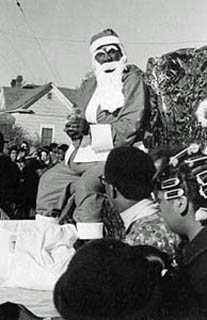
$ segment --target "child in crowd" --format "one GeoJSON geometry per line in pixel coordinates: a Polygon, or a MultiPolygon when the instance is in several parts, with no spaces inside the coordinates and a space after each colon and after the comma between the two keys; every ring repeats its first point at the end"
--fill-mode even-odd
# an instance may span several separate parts
{"type": "Polygon", "coordinates": [[[54,142],[52,143],[48,146],[50,159],[52,165],[55,165],[58,161],[58,144],[54,142]]]}
{"type": "Polygon", "coordinates": [[[51,161],[51,158],[49,148],[47,146],[43,146],[45,147],[41,147],[38,151],[37,154],[40,165],[39,175],[41,176],[46,170],[50,169],[53,165],[51,161]]]}
{"type": "Polygon", "coordinates": [[[62,145],[58,146],[58,162],[64,161],[66,152],[68,150],[69,146],[70,145],[64,144],[60,144],[62,145]]]}
{"type": "Polygon", "coordinates": [[[19,151],[17,146],[15,145],[14,145],[9,148],[9,152],[8,153],[10,157],[12,162],[15,163],[17,162],[18,153],[19,151]]]}

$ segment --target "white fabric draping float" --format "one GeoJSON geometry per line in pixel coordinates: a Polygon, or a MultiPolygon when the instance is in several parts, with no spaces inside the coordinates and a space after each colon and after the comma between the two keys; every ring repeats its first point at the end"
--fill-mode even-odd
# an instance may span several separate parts
{"type": "Polygon", "coordinates": [[[53,218],[45,217],[37,215],[35,220],[14,220],[0,221],[0,253],[1,257],[0,264],[0,287],[18,287],[39,290],[53,290],[55,284],[59,277],[66,269],[75,251],[73,245],[77,238],[75,227],[69,224],[61,225],[53,218]]]}

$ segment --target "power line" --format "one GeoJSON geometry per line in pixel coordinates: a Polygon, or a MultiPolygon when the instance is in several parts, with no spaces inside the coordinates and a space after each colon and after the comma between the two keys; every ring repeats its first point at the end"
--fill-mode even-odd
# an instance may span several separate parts
{"type": "MultiPolygon", "coordinates": [[[[27,18],[19,1],[18,0],[14,0],[16,1],[16,4],[20,10],[22,15],[23,16],[26,23],[32,35],[32,38],[35,40],[40,52],[41,52],[42,55],[47,66],[51,73],[54,78],[55,79],[56,79],[56,75],[53,70],[53,69],[50,64],[44,51],[42,48],[41,44],[38,38],[34,33],[27,18]]],[[[62,80],[58,72],[56,71],[61,82],[62,82],[62,80]]]]}
{"type": "Polygon", "coordinates": [[[10,65],[12,64],[9,64],[7,60],[2,54],[1,52],[0,55],[0,56],[3,61],[4,61],[5,65],[7,65],[7,66],[12,72],[13,73],[15,74],[16,73],[15,69],[10,65]]]}
{"type": "MultiPolygon", "coordinates": [[[[20,54],[15,47],[14,41],[10,41],[9,37],[5,35],[5,29],[4,31],[1,27],[0,30],[0,32],[5,41],[8,42],[12,50],[15,54],[15,57],[19,60],[21,64],[20,65],[24,66],[24,69],[28,70],[29,73],[34,77],[33,73],[32,72],[25,63],[24,59],[23,58],[20,54]]],[[[1,57],[4,62],[12,72],[13,74],[17,74],[16,67],[13,67],[13,59],[8,59],[8,57],[5,57],[1,52],[1,57]],[[11,61],[8,61],[9,60],[11,61]]],[[[2,13],[6,16],[7,20],[9,20],[9,18],[7,10],[6,11],[2,13]]],[[[4,8],[3,6],[2,10],[4,8]]],[[[10,36],[11,38],[11,35],[10,36]]]]}
{"type": "Polygon", "coordinates": [[[26,68],[29,72],[30,74],[31,72],[32,77],[35,78],[35,76],[30,68],[27,68],[29,67],[25,64],[24,60],[20,54],[17,50],[14,45],[10,40],[9,38],[5,36],[5,35],[2,31],[0,27],[0,31],[1,33],[5,39],[10,45],[12,49],[15,53],[15,54],[21,62],[25,69],[26,68]]]}

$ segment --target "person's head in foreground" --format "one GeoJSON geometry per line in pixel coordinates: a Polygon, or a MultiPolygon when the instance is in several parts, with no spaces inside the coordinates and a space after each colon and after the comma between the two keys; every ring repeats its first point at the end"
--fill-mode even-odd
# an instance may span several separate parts
{"type": "Polygon", "coordinates": [[[147,154],[139,149],[135,147],[129,146],[130,147],[124,146],[115,148],[110,152],[106,161],[104,171],[104,180],[106,191],[113,205],[118,209],[119,213],[135,203],[144,199],[151,198],[151,193],[153,190],[153,186],[152,179],[155,173],[155,167],[152,158],[147,154]]]}
{"type": "Polygon", "coordinates": [[[79,249],[74,256],[69,264],[67,271],[62,275],[55,286],[54,295],[54,302],[57,309],[64,319],[73,320],[115,320],[138,319],[151,314],[158,308],[161,297],[160,286],[162,270],[166,267],[162,254],[159,250],[149,246],[130,246],[118,240],[106,239],[106,238],[89,242],[79,249]]]}
{"type": "Polygon", "coordinates": [[[161,166],[160,171],[157,177],[158,200],[160,204],[161,213],[169,226],[171,230],[179,234],[187,236],[190,241],[198,234],[207,219],[207,154],[206,149],[200,145],[193,143],[173,156],[168,159],[165,159],[165,164],[161,166]]]}

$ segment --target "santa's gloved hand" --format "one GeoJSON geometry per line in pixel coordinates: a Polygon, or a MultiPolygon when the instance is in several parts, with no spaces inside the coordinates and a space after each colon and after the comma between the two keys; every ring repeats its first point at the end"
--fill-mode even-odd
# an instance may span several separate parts
{"type": "Polygon", "coordinates": [[[76,122],[72,122],[68,121],[65,123],[65,127],[64,130],[72,140],[79,139],[81,136],[79,132],[79,124],[76,122]]]}

